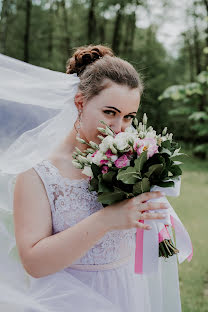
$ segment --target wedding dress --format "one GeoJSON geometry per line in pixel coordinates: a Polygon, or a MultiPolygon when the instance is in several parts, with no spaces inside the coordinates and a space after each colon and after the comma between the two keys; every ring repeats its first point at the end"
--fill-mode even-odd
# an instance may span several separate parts
{"type": "MultiPolygon", "coordinates": [[[[83,309],[93,311],[95,306],[97,311],[144,312],[163,312],[167,311],[172,312],[181,311],[176,257],[174,256],[166,262],[161,258],[159,273],[148,276],[134,273],[135,242],[136,228],[125,230],[115,230],[107,232],[84,256],[76,261],[69,267],[61,271],[46,277],[38,278],[30,278],[31,286],[30,293],[34,299],[39,301],[50,311],[80,311],[83,309]],[[61,296],[57,301],[56,296],[63,292],[67,295],[61,296]],[[76,286],[74,288],[74,282],[76,278],[76,286]],[[84,293],[86,297],[83,298],[84,293]]],[[[87,179],[73,180],[61,176],[59,171],[49,160],[45,160],[33,167],[43,182],[51,207],[53,222],[53,234],[60,232],[74,225],[98,210],[102,208],[102,204],[98,202],[96,192],[90,192],[87,188],[89,183],[87,179]]]]}
{"type": "MultiPolygon", "coordinates": [[[[103,207],[97,199],[97,193],[88,191],[89,179],[73,180],[63,177],[55,166],[48,159],[47,154],[53,148],[47,144],[48,140],[58,143],[71,128],[77,116],[77,112],[68,114],[74,110],[73,95],[76,90],[70,93],[70,82],[73,88],[73,79],[64,74],[51,71],[0,55],[0,78],[4,78],[3,88],[0,83],[0,103],[21,103],[32,106],[36,105],[58,110],[55,118],[50,118],[45,122],[39,123],[40,127],[27,131],[25,136],[20,136],[8,150],[4,157],[0,158],[0,284],[0,311],[5,312],[67,312],[71,311],[104,312],[181,312],[181,305],[178,272],[177,255],[167,258],[158,257],[158,270],[148,274],[135,274],[135,262],[136,228],[125,230],[115,230],[107,232],[85,255],[63,270],[40,278],[35,278],[31,276],[24,270],[17,252],[12,224],[12,189],[15,183],[15,175],[20,172],[32,167],[40,178],[44,186],[51,207],[53,234],[60,232],[74,225],[103,207]],[[18,88],[13,88],[13,92],[9,92],[13,78],[13,84],[18,84],[18,88]],[[62,105],[66,98],[71,99],[66,107],[62,105]],[[51,103],[53,97],[55,101],[53,107],[51,103]],[[59,87],[53,89],[56,82],[59,87]],[[73,123],[68,123],[70,118],[73,123]]],[[[152,247],[147,245],[143,263],[148,262],[152,247]]],[[[181,248],[183,258],[181,262],[187,258],[191,249],[181,248]]],[[[173,234],[170,226],[169,232],[173,241],[173,234]]],[[[188,240],[182,240],[185,246],[188,240]]],[[[68,247],[70,252],[70,241],[68,247]]],[[[38,112],[38,117],[42,114],[38,112]]]]}

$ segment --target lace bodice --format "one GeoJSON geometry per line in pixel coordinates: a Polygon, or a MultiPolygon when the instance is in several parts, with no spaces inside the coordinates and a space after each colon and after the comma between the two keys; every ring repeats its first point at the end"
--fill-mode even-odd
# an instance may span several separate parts
{"type": "MultiPolygon", "coordinates": [[[[45,187],[50,204],[52,213],[53,230],[53,234],[57,233],[66,229],[69,227],[74,225],[98,210],[103,208],[102,204],[97,199],[97,191],[88,191],[89,180],[85,179],[73,180],[63,177],[60,173],[57,167],[56,167],[48,160],[44,160],[33,167],[41,178],[45,187]]],[[[120,230],[113,230],[106,233],[91,249],[87,251],[85,255],[73,263],[76,264],[103,264],[112,262],[127,256],[135,251],[136,228],[120,230]]]]}

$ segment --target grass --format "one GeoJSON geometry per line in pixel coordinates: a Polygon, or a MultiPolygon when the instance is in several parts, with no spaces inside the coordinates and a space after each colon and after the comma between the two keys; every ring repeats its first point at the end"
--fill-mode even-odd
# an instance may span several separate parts
{"type": "Polygon", "coordinates": [[[168,199],[187,230],[191,238],[193,247],[193,256],[190,263],[186,259],[183,263],[178,264],[182,309],[183,312],[208,312],[208,243],[207,239],[208,229],[208,160],[201,160],[191,155],[191,151],[181,145],[181,152],[188,154],[188,157],[183,155],[180,159],[185,163],[181,167],[183,171],[181,183],[181,192],[179,197],[175,198],[168,197],[168,199]]]}

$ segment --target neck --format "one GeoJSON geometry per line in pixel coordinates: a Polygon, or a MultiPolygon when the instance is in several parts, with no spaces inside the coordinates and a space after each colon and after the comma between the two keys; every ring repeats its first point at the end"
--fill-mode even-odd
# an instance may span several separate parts
{"type": "MultiPolygon", "coordinates": [[[[58,148],[58,152],[61,154],[71,158],[74,151],[75,151],[75,147],[79,148],[82,152],[83,151],[89,147],[88,145],[80,143],[76,138],[77,134],[77,133],[74,127],[73,127],[69,134],[66,136],[64,140],[58,148]]],[[[87,140],[81,132],[80,133],[80,138],[84,139],[87,143],[88,142],[87,140]]]]}

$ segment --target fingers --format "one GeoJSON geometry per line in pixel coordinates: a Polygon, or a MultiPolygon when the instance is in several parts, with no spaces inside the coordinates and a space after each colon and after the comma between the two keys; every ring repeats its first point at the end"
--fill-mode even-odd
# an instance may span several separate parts
{"type": "Polygon", "coordinates": [[[140,228],[146,230],[150,230],[152,227],[150,225],[141,223],[142,222],[136,221],[135,222],[135,226],[136,228],[140,228]]]}
{"type": "Polygon", "coordinates": [[[136,208],[140,211],[153,210],[164,209],[168,209],[169,205],[167,203],[161,202],[163,203],[157,202],[146,202],[148,203],[143,203],[139,205],[136,206],[139,208],[136,208]]]}
{"type": "Polygon", "coordinates": [[[166,196],[165,195],[163,192],[157,191],[153,191],[155,192],[146,192],[139,195],[133,198],[134,202],[137,203],[141,203],[147,201],[151,199],[162,197],[166,196]]]}
{"type": "Polygon", "coordinates": [[[166,214],[156,213],[142,213],[141,217],[140,215],[140,220],[153,219],[163,219],[167,216],[166,214]]]}

